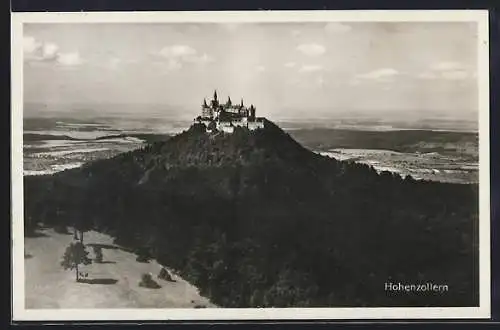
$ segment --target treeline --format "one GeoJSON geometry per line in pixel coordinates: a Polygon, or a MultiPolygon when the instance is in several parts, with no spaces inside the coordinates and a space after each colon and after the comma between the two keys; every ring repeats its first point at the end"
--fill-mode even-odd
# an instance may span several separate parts
{"type": "Polygon", "coordinates": [[[83,230],[94,229],[115,236],[117,244],[150,254],[161,263],[172,267],[195,285],[216,304],[226,307],[417,306],[478,306],[478,194],[476,185],[459,185],[417,181],[386,172],[380,175],[370,166],[338,161],[317,155],[304,148],[270,122],[266,122],[266,129],[250,132],[238,128],[233,135],[206,135],[203,127],[197,126],[166,141],[153,143],[141,149],[50,176],[25,178],[25,223],[27,236],[35,231],[38,221],[51,226],[74,225],[83,230]],[[443,293],[391,293],[385,291],[385,282],[424,283],[448,284],[450,291],[443,293]]]}

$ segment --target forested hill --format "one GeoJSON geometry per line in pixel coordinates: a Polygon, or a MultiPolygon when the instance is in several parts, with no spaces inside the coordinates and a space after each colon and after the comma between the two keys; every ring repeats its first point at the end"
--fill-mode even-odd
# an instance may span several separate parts
{"type": "Polygon", "coordinates": [[[233,134],[206,134],[202,126],[194,125],[188,130],[163,142],[156,142],[140,149],[49,176],[25,177],[25,228],[28,236],[39,221],[49,226],[74,225],[84,230],[92,228],[115,236],[117,244],[149,253],[160,262],[178,270],[216,304],[224,307],[355,306],[478,306],[478,270],[478,197],[476,185],[459,185],[416,181],[386,172],[379,174],[369,166],[339,161],[318,155],[304,148],[271,122],[267,120],[265,129],[253,131],[238,127],[233,134]],[[450,290],[443,293],[391,293],[384,290],[386,282],[447,284],[450,290]]]}

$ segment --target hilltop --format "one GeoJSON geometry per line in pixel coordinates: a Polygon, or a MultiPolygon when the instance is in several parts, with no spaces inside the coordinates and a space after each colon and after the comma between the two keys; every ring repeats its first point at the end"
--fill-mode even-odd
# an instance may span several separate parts
{"type": "Polygon", "coordinates": [[[166,140],[152,143],[143,148],[52,175],[25,178],[25,225],[28,236],[39,222],[52,226],[70,225],[103,232],[116,238],[116,243],[136,250],[145,249],[159,262],[177,270],[215,304],[225,307],[354,306],[478,306],[477,185],[460,185],[418,181],[386,172],[379,174],[370,166],[338,161],[316,154],[302,146],[272,122],[265,119],[264,128],[253,130],[235,126],[233,134],[207,133],[204,124],[195,124],[185,131],[166,140]],[[384,291],[385,282],[430,283],[450,285],[453,289],[444,294],[392,294],[384,291]]]}

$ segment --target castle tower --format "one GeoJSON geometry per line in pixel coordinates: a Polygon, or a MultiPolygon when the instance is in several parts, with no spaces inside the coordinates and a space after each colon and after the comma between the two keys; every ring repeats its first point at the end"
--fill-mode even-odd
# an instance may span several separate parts
{"type": "Polygon", "coordinates": [[[218,99],[217,92],[218,91],[214,90],[213,101],[212,99],[211,104],[212,110],[216,110],[219,106],[219,103],[217,97],[218,99]]]}
{"type": "Polygon", "coordinates": [[[253,103],[250,107],[250,117],[253,119],[255,119],[256,111],[255,106],[254,108],[253,103]]]}
{"type": "Polygon", "coordinates": [[[243,98],[242,97],[241,102],[239,106],[239,114],[244,117],[248,117],[248,111],[244,106],[243,102],[243,98]]]}
{"type": "Polygon", "coordinates": [[[202,107],[202,117],[205,118],[211,118],[213,116],[213,112],[211,108],[207,105],[206,100],[207,99],[204,99],[202,107]]]}
{"type": "Polygon", "coordinates": [[[229,96],[228,97],[228,101],[227,99],[226,105],[227,107],[231,107],[232,106],[232,102],[229,96]]]}

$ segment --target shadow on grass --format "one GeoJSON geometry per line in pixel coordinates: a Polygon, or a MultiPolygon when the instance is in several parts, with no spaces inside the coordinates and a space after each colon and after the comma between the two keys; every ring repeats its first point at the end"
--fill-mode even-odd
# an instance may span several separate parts
{"type": "Polygon", "coordinates": [[[176,283],[177,281],[178,280],[171,278],[169,279],[159,278],[167,282],[176,283]]]}
{"type": "Polygon", "coordinates": [[[112,250],[120,249],[120,247],[114,245],[108,244],[92,243],[88,243],[87,246],[89,247],[105,249],[114,249],[112,250]]]}
{"type": "Polygon", "coordinates": [[[115,284],[119,281],[118,280],[109,278],[99,278],[95,279],[80,279],[78,283],[93,284],[110,285],[115,284]]]}
{"type": "Polygon", "coordinates": [[[150,289],[158,289],[162,288],[162,286],[155,282],[151,283],[148,283],[140,282],[138,286],[143,288],[150,289]]]}
{"type": "Polygon", "coordinates": [[[25,253],[24,255],[24,259],[29,259],[33,258],[33,255],[29,254],[30,253],[25,253]]]}
{"type": "Polygon", "coordinates": [[[74,235],[74,234],[66,230],[62,229],[54,228],[54,232],[61,235],[74,235]]]}
{"type": "Polygon", "coordinates": [[[103,261],[99,262],[95,262],[95,264],[116,264],[116,262],[114,261],[103,261]]]}
{"type": "Polygon", "coordinates": [[[93,243],[92,243],[85,244],[89,247],[92,247],[104,249],[119,250],[127,252],[133,252],[130,250],[116,245],[110,244],[93,243]]]}
{"type": "Polygon", "coordinates": [[[36,231],[33,232],[24,234],[26,238],[35,238],[44,237],[48,237],[50,236],[42,232],[36,231]]]}

